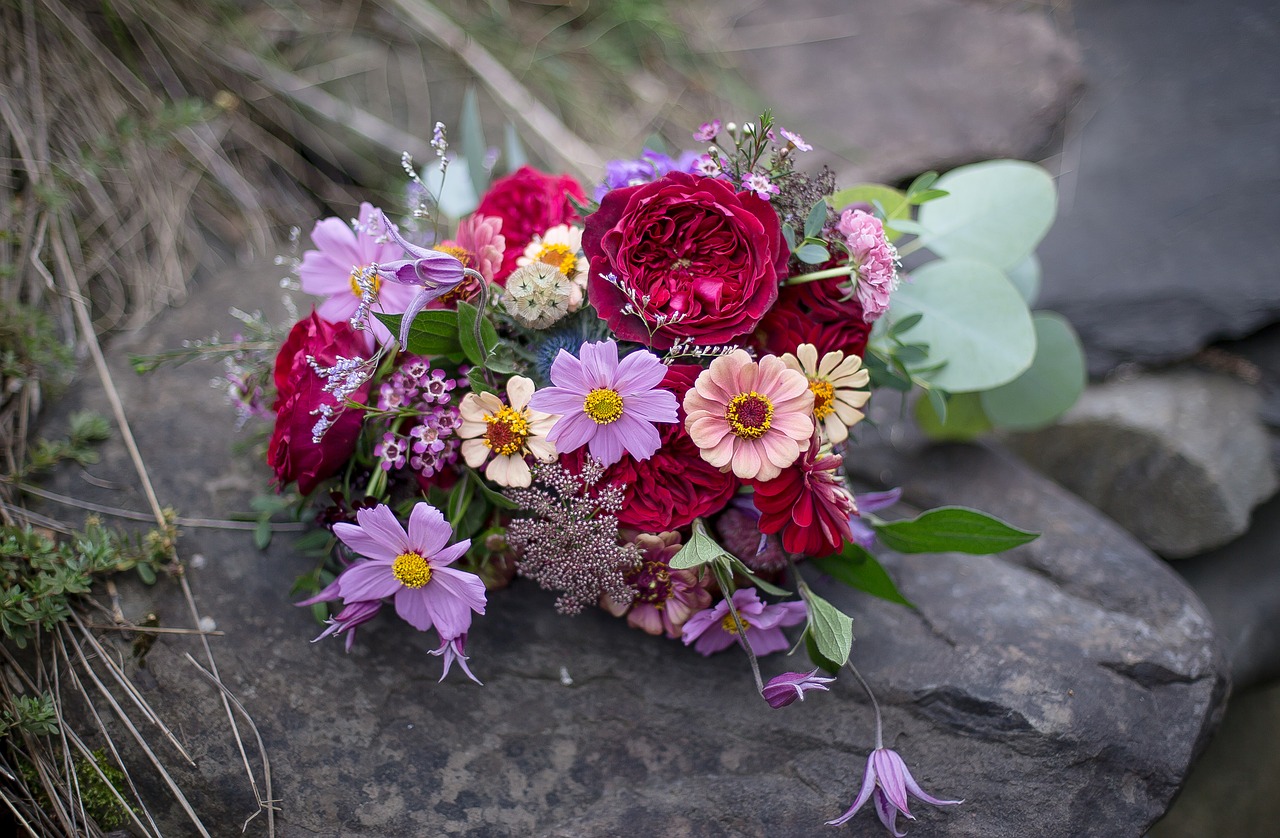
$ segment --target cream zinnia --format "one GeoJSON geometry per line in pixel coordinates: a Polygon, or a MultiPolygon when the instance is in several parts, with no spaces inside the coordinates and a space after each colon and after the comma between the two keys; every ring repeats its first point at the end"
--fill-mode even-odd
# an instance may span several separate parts
{"type": "Polygon", "coordinates": [[[526,455],[531,455],[540,462],[552,462],[556,457],[556,449],[545,437],[559,417],[530,409],[528,403],[534,391],[534,384],[530,379],[517,375],[510,378],[507,385],[508,404],[504,405],[497,395],[490,393],[468,393],[458,407],[463,421],[458,430],[459,437],[463,439],[461,454],[469,467],[478,468],[493,454],[484,473],[486,477],[504,487],[524,488],[531,485],[531,470],[525,459],[526,455]]]}
{"type": "Polygon", "coordinates": [[[848,429],[866,417],[860,408],[864,407],[870,396],[868,389],[869,375],[857,355],[846,356],[841,350],[826,352],[819,361],[815,345],[806,343],[798,346],[795,355],[788,353],[781,357],[788,368],[804,374],[814,395],[813,415],[821,430],[825,441],[834,444],[842,443],[848,438],[848,429]]]}

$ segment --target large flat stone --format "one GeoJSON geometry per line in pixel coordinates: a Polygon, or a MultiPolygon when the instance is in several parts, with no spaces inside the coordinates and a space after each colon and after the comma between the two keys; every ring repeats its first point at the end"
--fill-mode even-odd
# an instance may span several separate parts
{"type": "MultiPolygon", "coordinates": [[[[311,565],[280,536],[266,553],[254,549],[247,533],[191,528],[182,539],[182,554],[205,556],[204,566],[188,571],[198,603],[226,635],[211,639],[224,681],[253,715],[271,757],[279,836],[539,835],[818,835],[851,801],[873,740],[871,710],[847,676],[831,692],[777,712],[755,697],[744,659],[730,652],[706,660],[681,644],[652,639],[599,612],[566,619],[552,612],[551,597],[520,583],[491,597],[488,615],[475,621],[468,646],[483,688],[455,677],[440,685],[432,639],[387,615],[360,630],[356,650],[344,655],[341,642],[307,643],[319,630],[306,610],[290,607],[289,584],[311,565]]],[[[915,503],[964,502],[1045,533],[1039,541],[999,557],[889,556],[886,561],[918,612],[818,582],[818,590],[856,615],[855,659],[885,705],[887,743],[900,750],[927,791],[969,802],[942,812],[920,805],[915,833],[992,838],[1138,835],[1164,811],[1214,721],[1225,691],[1225,669],[1203,608],[1177,577],[1126,534],[1076,499],[1009,459],[982,448],[943,448],[914,453],[867,445],[852,458],[861,474],[904,486],[915,503]]],[[[206,384],[214,370],[194,364],[140,379],[130,373],[123,352],[160,350],[232,325],[224,309],[274,299],[277,270],[234,271],[195,290],[190,304],[160,320],[131,346],[112,346],[112,363],[161,500],[192,516],[219,517],[245,510],[266,469],[233,451],[232,413],[206,384]]],[[[158,639],[147,657],[147,696],[198,756],[195,768],[172,768],[214,835],[234,834],[256,807],[215,692],[182,654],[201,656],[194,638],[168,635],[158,639]]],[[[58,474],[54,488],[101,502],[145,509],[122,449],[112,442],[88,483],[72,470],[58,474]]],[[[186,613],[175,587],[121,584],[122,606],[132,618],[154,609],[166,625],[183,625],[186,613]]],[[[58,408],[105,407],[99,388],[86,380],[58,408]]],[[[158,803],[166,834],[189,834],[176,808],[158,803]]],[[[153,800],[162,800],[159,783],[139,762],[130,766],[153,800]]],[[[878,834],[879,826],[867,811],[849,834],[878,834]]],[[[769,673],[804,664],[769,659],[769,673]]],[[[246,834],[265,835],[265,818],[257,817],[246,834]]]]}

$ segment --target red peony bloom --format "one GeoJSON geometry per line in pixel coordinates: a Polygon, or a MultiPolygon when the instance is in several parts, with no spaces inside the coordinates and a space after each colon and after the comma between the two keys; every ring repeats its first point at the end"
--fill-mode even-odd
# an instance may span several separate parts
{"type": "Polygon", "coordinates": [[[584,251],[590,262],[588,295],[598,312],[618,337],[665,350],[684,337],[700,345],[723,344],[753,330],[778,297],[778,281],[785,276],[789,254],[776,213],[768,202],[749,192],[738,193],[724,181],[674,171],[651,183],[614,189],[603,197],[599,210],[587,218],[583,238],[584,251]],[[605,276],[609,275],[632,294],[633,300],[605,276]],[[626,312],[629,305],[643,310],[646,317],[626,312]]]}
{"type": "MultiPolygon", "coordinates": [[[[332,395],[323,391],[325,381],[308,365],[307,356],[312,356],[321,367],[333,366],[338,356],[352,358],[361,355],[366,347],[364,338],[346,322],[332,323],[320,319],[314,311],[309,317],[295,324],[281,348],[275,362],[274,377],[277,391],[276,420],[266,459],[275,473],[280,489],[294,481],[304,495],[312,492],[321,481],[337,472],[354,452],[363,417],[360,410],[346,410],[340,414],[318,443],[313,442],[313,429],[319,417],[316,411],[322,404],[334,405],[332,395]]],[[[367,381],[352,397],[363,402],[370,386],[367,381]]]]}
{"type": "Polygon", "coordinates": [[[776,303],[761,322],[757,332],[758,343],[770,354],[795,353],[799,344],[812,343],[820,355],[833,350],[841,350],[847,355],[863,356],[872,325],[864,320],[862,307],[857,298],[843,299],[848,280],[830,279],[783,287],[776,303]]]}
{"type": "MultiPolygon", "coordinates": [[[[723,509],[738,489],[739,482],[730,471],[724,473],[702,460],[697,447],[684,429],[684,411],[681,406],[677,423],[657,425],[661,446],[648,460],[638,461],[626,454],[605,472],[602,484],[626,484],[623,509],[617,513],[619,524],[646,532],[660,532],[685,528],[696,518],[710,516],[723,509]]],[[[702,369],[698,365],[676,364],[669,367],[660,387],[674,393],[679,404],[702,369]]],[[[562,461],[577,457],[568,467],[577,472],[583,450],[562,456],[562,461]]]]}
{"type": "Polygon", "coordinates": [[[829,555],[841,549],[844,542],[854,540],[848,519],[857,512],[854,501],[837,472],[842,463],[842,456],[820,451],[816,433],[807,452],[775,479],[767,482],[751,481],[754,490],[753,501],[760,513],[759,530],[771,534],[781,531],[783,547],[789,552],[816,557],[829,555]]]}
{"type": "Polygon", "coordinates": [[[502,219],[501,232],[506,241],[501,264],[494,278],[498,284],[503,285],[533,236],[542,234],[555,225],[575,223],[578,219],[578,214],[568,196],[585,202],[585,193],[576,180],[568,175],[547,175],[528,166],[523,166],[515,172],[493,182],[475,210],[475,214],[502,219]]]}

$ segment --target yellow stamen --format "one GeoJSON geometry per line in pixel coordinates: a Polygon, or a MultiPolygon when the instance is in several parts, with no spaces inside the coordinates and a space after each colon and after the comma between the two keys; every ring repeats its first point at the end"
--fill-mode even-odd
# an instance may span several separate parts
{"type": "Polygon", "coordinates": [[[590,391],[584,401],[584,412],[599,425],[609,424],[616,421],[623,414],[623,401],[617,391],[610,389],[598,388],[590,391]]]}
{"type": "MultiPolygon", "coordinates": [[[[358,298],[363,297],[363,292],[360,286],[360,280],[365,269],[361,267],[355,267],[352,272],[349,279],[351,289],[353,294],[358,298]]],[[[370,279],[370,286],[375,297],[380,290],[381,282],[380,277],[374,272],[370,279]]]]}
{"type": "Polygon", "coordinates": [[[410,551],[397,556],[392,565],[392,572],[396,579],[409,588],[416,589],[425,586],[431,579],[431,569],[428,563],[420,553],[410,551]]]}
{"type": "MultiPolygon", "coordinates": [[[[722,620],[722,629],[732,635],[738,635],[738,628],[732,613],[728,613],[722,620]]],[[[751,624],[744,618],[740,617],[741,622],[744,630],[750,628],[751,624]]]]}
{"type": "Polygon", "coordinates": [[[742,439],[755,440],[763,436],[770,428],[774,407],[770,399],[766,396],[755,391],[735,395],[727,405],[725,417],[733,433],[742,439]]]}
{"type": "Polygon", "coordinates": [[[564,244],[544,244],[534,260],[555,268],[567,277],[573,276],[577,263],[577,255],[564,244]]]}
{"type": "Polygon", "coordinates": [[[834,410],[834,387],[828,380],[810,379],[809,388],[815,396],[814,411],[815,418],[822,420],[834,410]]]}
{"type": "Polygon", "coordinates": [[[484,442],[495,454],[502,456],[512,456],[521,452],[529,435],[529,426],[525,416],[508,406],[504,406],[494,415],[485,414],[484,419],[487,426],[484,442]]]}
{"type": "Polygon", "coordinates": [[[442,245],[434,248],[439,251],[455,257],[466,267],[471,267],[472,259],[472,254],[464,248],[454,245],[442,245]]]}

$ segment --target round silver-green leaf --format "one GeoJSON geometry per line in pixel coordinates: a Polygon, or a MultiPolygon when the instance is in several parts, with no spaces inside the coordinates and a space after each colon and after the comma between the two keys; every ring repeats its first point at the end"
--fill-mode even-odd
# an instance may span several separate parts
{"type": "Polygon", "coordinates": [[[997,426],[1012,430],[1033,430],[1048,425],[1072,406],[1083,391],[1087,379],[1084,355],[1079,340],[1069,322],[1055,312],[1037,312],[1033,318],[1037,341],[1036,355],[1030,368],[1014,381],[981,394],[982,406],[989,419],[997,426]]]}

